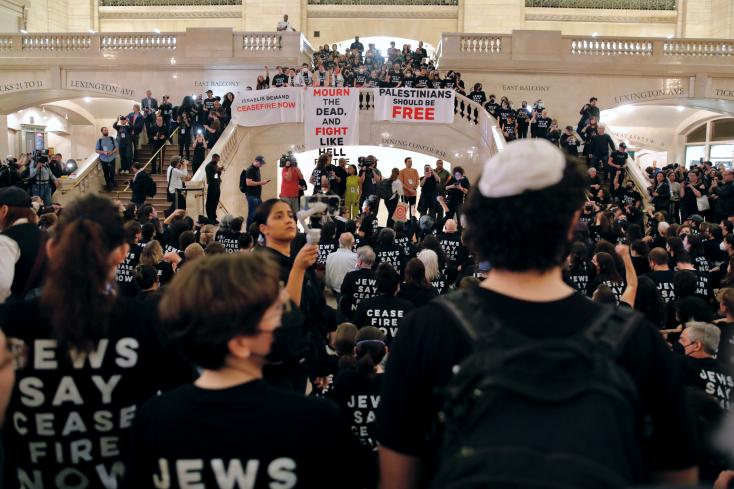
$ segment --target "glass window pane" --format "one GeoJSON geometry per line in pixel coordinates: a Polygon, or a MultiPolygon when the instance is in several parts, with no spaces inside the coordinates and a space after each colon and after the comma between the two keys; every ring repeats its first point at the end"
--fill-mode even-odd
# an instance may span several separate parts
{"type": "Polygon", "coordinates": [[[717,145],[712,145],[710,148],[710,159],[719,158],[731,158],[734,151],[734,145],[730,144],[721,144],[717,145]]]}
{"type": "Polygon", "coordinates": [[[730,140],[734,139],[734,119],[725,119],[712,122],[712,137],[711,139],[715,141],[730,140]]]}
{"type": "Polygon", "coordinates": [[[705,160],[705,146],[702,145],[698,146],[686,146],[685,163],[686,167],[689,167],[694,164],[698,164],[703,157],[705,160]]]}
{"type": "Polygon", "coordinates": [[[706,142],[706,124],[703,124],[688,134],[686,138],[686,142],[706,142]]]}

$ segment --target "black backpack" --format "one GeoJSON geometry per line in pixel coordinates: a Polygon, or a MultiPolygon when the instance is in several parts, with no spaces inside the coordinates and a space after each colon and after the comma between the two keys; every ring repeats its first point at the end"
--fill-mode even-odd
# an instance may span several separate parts
{"type": "Polygon", "coordinates": [[[390,199],[393,195],[392,186],[392,181],[388,179],[384,179],[377,185],[377,196],[381,199],[386,201],[390,199]]]}
{"type": "Polygon", "coordinates": [[[474,351],[458,367],[445,390],[439,421],[443,424],[441,458],[432,488],[602,489],[626,487],[642,478],[642,456],[641,449],[643,418],[636,387],[627,373],[616,361],[629,335],[638,323],[638,316],[631,310],[608,308],[583,332],[572,336],[540,340],[527,337],[509,327],[504,327],[488,313],[474,293],[464,290],[434,300],[453,316],[469,339],[474,351]]]}
{"type": "Polygon", "coordinates": [[[148,176],[146,180],[145,185],[146,194],[148,198],[151,198],[155,196],[157,192],[157,188],[156,184],[152,178],[148,176]]]}

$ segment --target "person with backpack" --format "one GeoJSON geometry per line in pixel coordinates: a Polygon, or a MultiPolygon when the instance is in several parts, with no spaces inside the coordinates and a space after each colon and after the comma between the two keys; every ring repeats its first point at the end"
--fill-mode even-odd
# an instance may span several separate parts
{"type": "Polygon", "coordinates": [[[135,205],[138,210],[144,205],[146,198],[151,198],[155,196],[157,192],[157,187],[155,183],[148,173],[142,170],[144,166],[142,162],[135,162],[132,167],[133,177],[130,182],[130,187],[132,191],[132,196],[131,200],[135,205]]]}
{"type": "Polygon", "coordinates": [[[105,189],[108,191],[112,191],[115,186],[116,188],[115,177],[115,164],[116,158],[115,154],[118,150],[118,146],[114,138],[110,137],[107,126],[101,128],[102,137],[99,138],[96,144],[96,152],[99,156],[99,159],[103,170],[103,174],[105,181],[105,189]]]}
{"type": "Polygon", "coordinates": [[[421,487],[521,487],[618,488],[651,480],[683,485],[697,480],[695,431],[684,399],[682,367],[654,327],[634,311],[594,303],[563,282],[562,267],[584,200],[585,179],[581,169],[548,141],[535,139],[512,142],[486,163],[481,178],[464,208],[467,242],[476,257],[492,266],[480,287],[464,289],[432,301],[405,318],[391,346],[377,417],[376,436],[379,443],[382,489],[402,489],[421,487]],[[517,209],[522,209],[524,219],[517,221],[517,209]],[[496,239],[497,229],[503,230],[502,239],[496,239]]]}

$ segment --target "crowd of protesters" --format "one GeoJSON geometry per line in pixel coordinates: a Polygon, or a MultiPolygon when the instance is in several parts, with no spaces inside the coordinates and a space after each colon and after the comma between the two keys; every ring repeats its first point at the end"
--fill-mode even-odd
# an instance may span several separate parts
{"type": "MultiPolygon", "coordinates": [[[[312,175],[303,175],[293,157],[283,157],[281,198],[262,200],[261,155],[239,178],[250,215],[216,217],[216,196],[208,219],[197,222],[175,205],[164,215],[144,200],[127,204],[88,194],[63,208],[12,184],[0,191],[0,412],[4,487],[294,487],[411,489],[421,487],[670,487],[662,484],[724,488],[732,484],[731,395],[734,376],[734,172],[702,165],[648,170],[650,198],[628,176],[626,148],[606,135],[593,97],[581,110],[581,121],[561,134],[540,101],[513,109],[511,101],[487,97],[477,85],[468,96],[496,117],[509,144],[485,163],[477,181],[470,183],[461,167],[444,168],[443,160],[416,170],[410,158],[383,176],[373,155],[360,157],[356,166],[321,154],[312,175]],[[304,194],[338,201],[337,209],[309,221],[321,238],[315,243],[295,220],[304,194]],[[388,210],[386,222],[377,218],[381,202],[388,210]]],[[[258,85],[287,86],[295,78],[321,83],[415,85],[417,78],[442,81],[422,50],[391,48],[384,59],[356,38],[348,54],[336,54],[327,45],[315,55],[315,67],[264,75],[258,85]]],[[[136,133],[119,129],[130,124],[161,149],[174,131],[217,134],[229,117],[214,99],[185,99],[170,119],[157,115],[148,93],[141,127],[136,112],[118,121],[118,137],[136,145],[136,133]]],[[[192,140],[184,143],[172,167],[181,183],[190,176],[184,158],[192,140]]],[[[214,156],[206,178],[221,181],[222,168],[214,156]]],[[[459,74],[453,73],[450,88],[464,90],[459,74]]]]}

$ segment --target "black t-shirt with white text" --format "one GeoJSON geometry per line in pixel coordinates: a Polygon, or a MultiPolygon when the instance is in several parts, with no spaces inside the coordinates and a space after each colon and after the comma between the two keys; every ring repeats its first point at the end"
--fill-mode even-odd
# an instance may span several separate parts
{"type": "Polygon", "coordinates": [[[239,232],[235,232],[228,231],[224,232],[217,232],[214,240],[224,245],[227,253],[239,253],[239,237],[243,234],[239,232]]]}
{"type": "Polygon", "coordinates": [[[374,297],[378,294],[376,280],[374,272],[369,269],[359,269],[347,273],[344,278],[341,289],[342,297],[340,304],[340,310],[347,318],[354,318],[358,305],[362,300],[374,297]]]}
{"type": "Polygon", "coordinates": [[[397,244],[393,243],[389,245],[379,245],[374,248],[376,259],[376,264],[385,263],[389,263],[396,271],[401,272],[407,263],[407,259],[405,253],[404,248],[397,244]]]}
{"type": "Polygon", "coordinates": [[[374,423],[380,400],[380,391],[384,375],[378,374],[373,377],[364,377],[360,375],[353,369],[344,369],[335,378],[333,388],[330,397],[338,404],[354,435],[364,447],[370,450],[377,450],[377,443],[373,434],[374,423]]]}
{"type": "Polygon", "coordinates": [[[457,232],[452,233],[442,233],[438,235],[439,242],[448,262],[452,264],[456,264],[461,252],[464,247],[461,242],[461,235],[457,232]]]}
{"type": "Polygon", "coordinates": [[[383,295],[378,296],[363,300],[359,304],[354,318],[354,322],[359,328],[367,326],[373,326],[379,328],[385,335],[388,346],[394,337],[397,335],[400,324],[407,313],[414,308],[412,303],[406,300],[393,296],[383,295]]]}
{"type": "Polygon", "coordinates": [[[139,262],[140,254],[142,250],[141,246],[137,244],[130,245],[129,251],[124,260],[117,268],[116,273],[116,281],[121,295],[129,297],[133,297],[137,295],[138,289],[134,281],[135,269],[139,262]]]}
{"type": "Polygon", "coordinates": [[[684,358],[686,375],[686,384],[701,389],[716,400],[724,411],[730,411],[732,406],[732,389],[734,386],[734,379],[732,376],[732,372],[725,364],[714,358],[693,358],[689,356],[684,358]]]}
{"type": "Polygon", "coordinates": [[[271,387],[260,379],[224,389],[204,389],[191,385],[182,386],[141,406],[133,431],[133,451],[125,486],[130,489],[177,488],[251,488],[256,489],[287,488],[329,488],[358,487],[358,482],[349,476],[358,465],[356,453],[358,445],[351,436],[336,406],[325,401],[308,398],[271,387]],[[322,462],[329,460],[329,470],[323,470],[322,462]]]}
{"type": "Polygon", "coordinates": [[[646,276],[654,281],[659,291],[664,302],[667,303],[671,302],[675,300],[674,280],[675,270],[666,270],[664,271],[652,271],[646,274],[646,276]]]}
{"type": "Polygon", "coordinates": [[[128,437],[138,406],[158,392],[193,380],[193,369],[171,351],[157,323],[155,304],[118,296],[109,315],[108,327],[102,338],[94,342],[90,354],[61,347],[47,315],[36,300],[8,305],[2,328],[12,349],[17,354],[16,379],[2,436],[5,447],[10,447],[6,454],[6,487],[117,487],[125,468],[125,461],[128,454],[128,437]]]}

